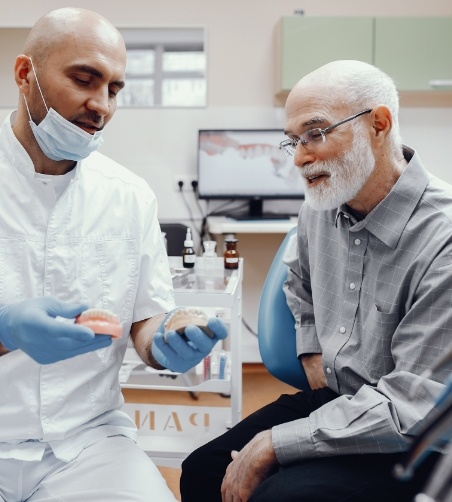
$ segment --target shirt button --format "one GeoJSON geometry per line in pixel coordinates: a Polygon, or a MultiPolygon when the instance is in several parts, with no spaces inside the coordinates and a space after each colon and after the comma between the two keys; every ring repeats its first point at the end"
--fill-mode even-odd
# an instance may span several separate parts
{"type": "Polygon", "coordinates": [[[351,290],[354,290],[356,287],[355,283],[351,282],[349,286],[351,290]]]}
{"type": "Polygon", "coordinates": [[[361,244],[361,240],[360,239],[356,239],[354,242],[356,246],[357,244],[357,246],[361,244]]]}
{"type": "Polygon", "coordinates": [[[326,371],[328,374],[331,374],[332,370],[328,367],[327,366],[326,371]]]}
{"type": "Polygon", "coordinates": [[[342,326],[342,328],[341,326],[339,330],[340,332],[341,333],[345,333],[346,332],[346,328],[342,326]]]}

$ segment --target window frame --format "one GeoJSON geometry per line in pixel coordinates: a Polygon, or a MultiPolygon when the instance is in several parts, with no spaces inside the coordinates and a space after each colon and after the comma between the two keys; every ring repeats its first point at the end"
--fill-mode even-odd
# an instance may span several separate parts
{"type": "Polygon", "coordinates": [[[205,30],[201,28],[132,28],[128,29],[120,29],[126,44],[126,50],[148,51],[146,50],[154,50],[154,71],[137,74],[126,73],[126,88],[128,81],[135,81],[152,79],[154,83],[153,104],[146,105],[138,104],[122,104],[119,94],[118,108],[203,108],[207,106],[207,59],[205,39],[205,30]],[[163,100],[163,84],[166,79],[201,79],[205,81],[205,94],[203,104],[175,105],[164,105],[163,100]],[[204,71],[196,70],[189,70],[173,71],[163,70],[163,56],[165,52],[203,52],[205,59],[205,66],[204,71]]]}

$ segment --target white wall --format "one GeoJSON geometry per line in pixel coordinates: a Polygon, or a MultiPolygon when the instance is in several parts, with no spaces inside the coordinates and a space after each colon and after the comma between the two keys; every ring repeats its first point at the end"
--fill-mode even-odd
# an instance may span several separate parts
{"type": "MultiPolygon", "coordinates": [[[[105,16],[119,27],[205,27],[207,35],[208,75],[208,107],[201,109],[177,109],[119,110],[105,132],[105,143],[101,150],[145,178],[154,190],[159,201],[159,217],[165,220],[188,220],[188,212],[180,196],[172,188],[174,175],[196,175],[196,152],[197,130],[201,128],[256,127],[282,127],[284,122],[283,109],[274,107],[274,89],[276,62],[274,51],[274,29],[280,17],[292,14],[295,9],[304,9],[306,15],[439,16],[452,16],[452,4],[451,0],[380,0],[376,2],[357,0],[232,0],[223,3],[218,0],[131,0],[127,2],[46,0],[23,0],[19,3],[3,1],[0,27],[30,27],[39,16],[57,7],[75,6],[93,9],[105,16]]],[[[400,115],[401,130],[404,141],[418,150],[427,168],[440,177],[452,183],[452,171],[446,150],[452,138],[452,108],[402,108],[400,115]]],[[[244,289],[244,314],[250,324],[255,327],[257,301],[262,280],[252,279],[244,289]]],[[[243,243],[245,253],[252,252],[253,246],[260,246],[271,258],[281,239],[277,236],[263,238],[261,242],[243,243]]],[[[194,214],[199,215],[198,207],[188,195],[194,214]]],[[[11,110],[3,107],[0,111],[0,121],[11,110]]],[[[268,265],[268,257],[262,261],[262,277],[268,265]]],[[[0,68],[1,72],[10,71],[12,80],[12,69],[0,68]]],[[[305,48],[300,47],[300,56],[305,48]]]]}
{"type": "MultiPolygon", "coordinates": [[[[282,127],[284,120],[283,109],[273,107],[274,85],[276,62],[273,46],[274,29],[280,17],[293,13],[294,9],[304,8],[306,15],[452,15],[452,2],[448,0],[408,0],[369,2],[358,0],[283,0],[230,0],[226,3],[215,0],[194,0],[187,2],[180,0],[132,0],[128,2],[45,0],[22,0],[20,9],[15,2],[3,2],[0,27],[30,27],[39,16],[56,7],[74,5],[97,10],[119,27],[184,26],[206,27],[207,36],[208,70],[208,106],[203,109],[179,109],[119,110],[105,132],[105,142],[102,151],[144,177],[153,188],[160,202],[160,218],[165,219],[187,219],[187,211],[180,197],[173,189],[173,175],[196,174],[196,145],[198,128],[215,127],[282,127]]],[[[452,138],[452,108],[417,108],[402,109],[400,120],[404,140],[419,150],[427,167],[440,176],[452,182],[452,173],[443,151],[448,138],[452,138]]],[[[0,120],[8,113],[9,109],[0,109],[0,120]]],[[[198,207],[193,204],[195,214],[198,207]]]]}

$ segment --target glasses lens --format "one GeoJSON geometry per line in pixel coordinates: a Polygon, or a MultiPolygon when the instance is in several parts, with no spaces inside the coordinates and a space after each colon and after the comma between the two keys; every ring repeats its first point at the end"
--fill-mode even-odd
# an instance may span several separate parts
{"type": "Polygon", "coordinates": [[[284,140],[284,141],[280,143],[280,148],[286,156],[293,156],[295,151],[294,142],[291,140],[284,140]]]}
{"type": "Polygon", "coordinates": [[[314,145],[322,143],[325,141],[325,136],[323,132],[320,128],[316,128],[307,131],[300,135],[300,137],[296,140],[292,140],[288,139],[280,143],[280,148],[286,155],[290,156],[294,156],[295,154],[297,144],[300,143],[306,148],[312,148],[314,145]]]}
{"type": "Polygon", "coordinates": [[[322,143],[325,141],[325,137],[321,129],[319,128],[315,128],[317,129],[312,129],[307,131],[301,135],[301,140],[304,146],[308,146],[310,144],[322,143]]]}

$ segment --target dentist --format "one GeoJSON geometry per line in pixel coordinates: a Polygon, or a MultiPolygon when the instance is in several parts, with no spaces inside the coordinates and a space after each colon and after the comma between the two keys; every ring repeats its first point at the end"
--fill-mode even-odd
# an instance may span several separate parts
{"type": "Polygon", "coordinates": [[[94,12],[76,8],[62,8],[43,16],[32,28],[15,65],[15,78],[19,93],[18,109],[7,118],[0,131],[0,346],[0,393],[2,400],[0,415],[0,501],[136,501],[155,500],[161,502],[176,500],[154,464],[136,444],[136,425],[121,409],[123,403],[118,374],[130,334],[140,356],[150,366],[184,372],[202,360],[218,340],[228,335],[225,326],[217,319],[208,320],[213,339],[194,326],[186,327],[187,342],[172,331],[163,340],[163,323],[166,315],[175,308],[170,272],[158,222],[156,197],[144,180],[96,151],[102,143],[102,132],[116,111],[116,97],[125,84],[126,51],[123,39],[109,21],[94,12]],[[67,322],[89,307],[107,309],[118,315],[123,328],[122,338],[112,340],[110,335],[97,335],[84,325],[67,322]]]}

